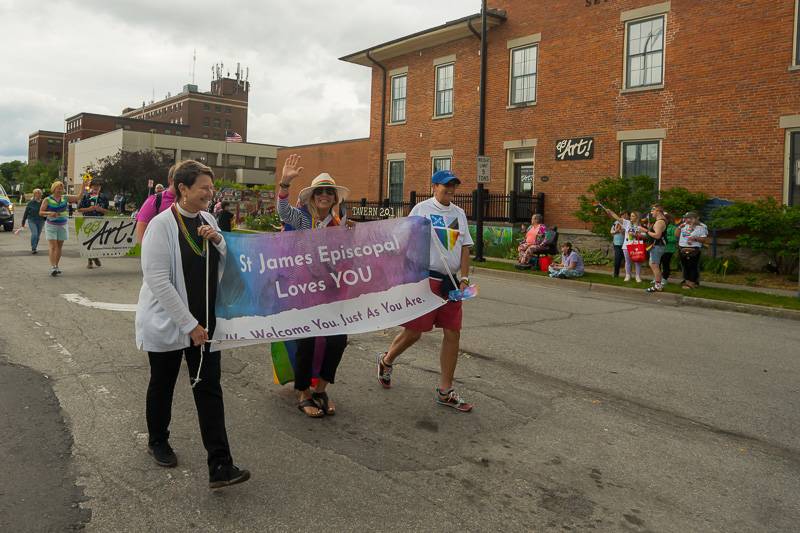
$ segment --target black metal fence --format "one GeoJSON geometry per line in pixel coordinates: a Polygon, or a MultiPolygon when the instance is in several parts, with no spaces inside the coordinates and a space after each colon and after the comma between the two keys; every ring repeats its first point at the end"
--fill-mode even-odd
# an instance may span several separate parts
{"type": "MultiPolygon", "coordinates": [[[[484,221],[514,223],[528,221],[532,214],[544,214],[544,193],[531,194],[517,193],[512,191],[508,194],[494,194],[484,191],[483,198],[484,221]]],[[[408,201],[394,202],[385,199],[381,202],[369,201],[365,198],[358,200],[351,200],[344,202],[348,218],[358,221],[367,221],[395,217],[407,216],[414,205],[431,197],[431,194],[422,194],[412,191],[408,201]]],[[[469,220],[476,220],[477,189],[470,193],[453,195],[453,202],[464,210],[469,220]]]]}

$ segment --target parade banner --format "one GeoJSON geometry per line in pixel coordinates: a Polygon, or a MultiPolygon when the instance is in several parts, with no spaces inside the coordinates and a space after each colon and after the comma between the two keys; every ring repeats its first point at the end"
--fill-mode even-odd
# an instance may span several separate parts
{"type": "Polygon", "coordinates": [[[80,246],[80,255],[84,258],[96,258],[128,255],[136,244],[135,226],[137,222],[133,219],[124,217],[75,217],[75,224],[77,239],[80,246]]]}
{"type": "Polygon", "coordinates": [[[430,291],[429,278],[430,222],[421,216],[358,224],[352,229],[341,227],[258,235],[225,233],[227,252],[224,271],[217,291],[214,342],[223,348],[317,336],[364,333],[398,325],[418,317],[444,304],[444,300],[430,291]]]}

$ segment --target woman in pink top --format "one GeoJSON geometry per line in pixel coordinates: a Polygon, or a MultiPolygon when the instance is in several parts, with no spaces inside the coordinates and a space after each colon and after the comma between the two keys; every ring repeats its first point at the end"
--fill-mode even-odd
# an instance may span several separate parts
{"type": "Polygon", "coordinates": [[[531,218],[531,226],[527,229],[525,240],[518,246],[518,266],[528,266],[533,256],[545,252],[547,247],[544,243],[547,229],[543,222],[543,218],[541,214],[534,214],[531,218]]]}

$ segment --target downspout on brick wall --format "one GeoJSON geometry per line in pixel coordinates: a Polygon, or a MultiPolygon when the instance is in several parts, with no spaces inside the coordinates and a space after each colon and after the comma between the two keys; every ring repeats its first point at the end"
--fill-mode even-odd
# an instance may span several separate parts
{"type": "Polygon", "coordinates": [[[385,135],[386,119],[385,121],[386,108],[385,104],[386,100],[387,84],[387,70],[385,66],[372,57],[370,51],[366,51],[366,56],[372,63],[380,68],[382,72],[381,107],[380,147],[379,166],[379,178],[378,199],[379,203],[383,201],[384,158],[385,146],[385,135]]]}

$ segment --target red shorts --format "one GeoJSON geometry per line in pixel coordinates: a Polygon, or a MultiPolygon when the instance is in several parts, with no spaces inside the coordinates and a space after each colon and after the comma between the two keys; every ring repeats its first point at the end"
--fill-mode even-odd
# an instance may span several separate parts
{"type": "MultiPolygon", "coordinates": [[[[430,312],[404,324],[402,327],[416,331],[423,332],[431,331],[435,327],[453,330],[460,330],[462,325],[462,301],[453,302],[448,300],[446,304],[430,312]]],[[[433,293],[439,295],[442,281],[430,277],[430,286],[433,293]]]]}

